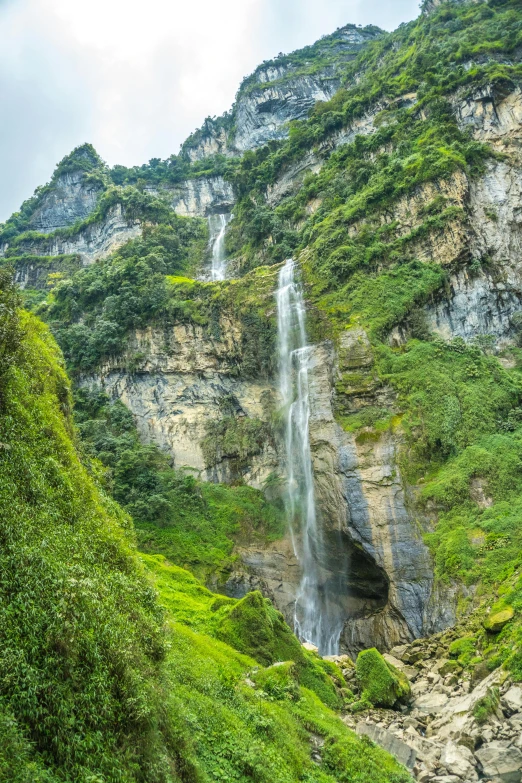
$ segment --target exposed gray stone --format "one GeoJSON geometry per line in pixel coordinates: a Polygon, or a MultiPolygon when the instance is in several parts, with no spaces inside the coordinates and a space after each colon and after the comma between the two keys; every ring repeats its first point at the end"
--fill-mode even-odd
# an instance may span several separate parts
{"type": "Polygon", "coordinates": [[[367,736],[373,741],[392,755],[402,764],[410,769],[414,769],[416,758],[416,751],[407,744],[399,739],[392,733],[372,723],[362,722],[357,725],[356,731],[359,736],[367,736]]]}
{"type": "Polygon", "coordinates": [[[70,227],[78,221],[83,221],[92,213],[103,188],[99,183],[87,182],[83,171],[78,171],[65,174],[57,179],[53,184],[52,188],[43,198],[31,218],[30,229],[46,234],[50,233],[58,229],[70,227]]]}
{"type": "Polygon", "coordinates": [[[497,778],[505,783],[520,783],[522,780],[522,752],[518,749],[503,742],[494,741],[478,749],[475,754],[481,765],[484,775],[497,778]]]}
{"type": "Polygon", "coordinates": [[[522,712],[522,687],[519,685],[513,685],[502,697],[502,702],[506,704],[511,711],[515,712],[522,712]]]}

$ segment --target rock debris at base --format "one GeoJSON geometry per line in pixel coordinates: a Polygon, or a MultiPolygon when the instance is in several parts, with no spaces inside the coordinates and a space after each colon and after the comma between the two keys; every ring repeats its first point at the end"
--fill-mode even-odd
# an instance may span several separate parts
{"type": "MultiPolygon", "coordinates": [[[[360,735],[365,735],[392,754],[405,766],[409,768],[415,780],[421,783],[522,783],[522,684],[514,683],[505,671],[497,669],[481,680],[472,682],[468,672],[455,673],[444,649],[437,645],[437,636],[394,648],[384,657],[409,678],[412,690],[412,702],[396,710],[374,709],[358,714],[345,714],[342,720],[360,735]],[[482,715],[480,723],[474,714],[480,701],[493,694],[491,714],[482,715]]],[[[344,668],[342,655],[338,660],[350,688],[357,689],[355,670],[351,665],[344,668]]]]}

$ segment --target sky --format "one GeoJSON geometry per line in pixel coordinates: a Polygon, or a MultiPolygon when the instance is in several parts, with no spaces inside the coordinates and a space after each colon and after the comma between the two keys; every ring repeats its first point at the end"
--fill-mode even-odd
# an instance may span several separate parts
{"type": "Polygon", "coordinates": [[[108,164],[134,165],[178,152],[182,142],[208,116],[220,115],[232,105],[240,81],[262,61],[307,45],[344,24],[375,24],[389,31],[418,15],[418,0],[213,0],[0,0],[0,112],[0,221],[5,220],[37,186],[47,183],[56,164],[77,145],[90,141],[108,164]]]}

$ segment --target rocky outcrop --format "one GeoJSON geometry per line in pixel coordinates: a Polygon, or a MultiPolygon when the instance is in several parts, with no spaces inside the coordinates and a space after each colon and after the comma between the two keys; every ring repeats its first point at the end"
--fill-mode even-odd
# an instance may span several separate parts
{"type": "MultiPolygon", "coordinates": [[[[105,218],[99,221],[91,223],[78,233],[69,236],[57,234],[51,236],[46,240],[39,240],[27,239],[17,244],[16,251],[19,255],[27,254],[41,256],[78,255],[84,265],[90,264],[114,251],[128,240],[133,239],[141,235],[142,229],[140,221],[127,219],[120,204],[115,204],[108,212],[105,218]]],[[[8,248],[7,244],[3,249],[4,254],[8,248]]]]}
{"type": "MultiPolygon", "coordinates": [[[[207,470],[201,443],[206,434],[208,422],[222,420],[224,401],[235,406],[235,415],[266,419],[267,399],[275,392],[269,382],[244,380],[238,377],[241,337],[241,326],[223,315],[220,320],[220,338],[216,338],[199,326],[181,324],[162,330],[151,327],[134,334],[124,355],[107,363],[97,377],[84,381],[90,385],[100,383],[109,395],[122,400],[135,416],[139,433],[145,442],[153,442],[172,457],[175,467],[190,469],[208,480],[226,482],[235,478],[227,459],[207,470]]],[[[277,466],[277,458],[268,443],[262,453],[252,459],[242,476],[244,481],[256,487],[261,487],[265,479],[277,466]]]]}
{"type": "Polygon", "coordinates": [[[522,310],[522,285],[510,286],[487,273],[474,277],[465,269],[450,277],[449,294],[427,309],[427,320],[429,328],[445,340],[459,337],[470,343],[483,335],[491,338],[492,346],[502,347],[507,344],[511,344],[517,336],[516,324],[512,318],[522,310]]]}
{"type": "Polygon", "coordinates": [[[456,254],[467,252],[475,262],[452,274],[448,282],[447,291],[435,304],[426,307],[429,326],[446,339],[458,336],[470,341],[482,335],[489,335],[498,347],[515,340],[517,331],[514,318],[522,309],[522,226],[522,167],[514,160],[510,162],[490,162],[483,176],[470,182],[466,189],[466,202],[467,220],[464,225],[465,231],[454,248],[456,254]]]}
{"type": "Polygon", "coordinates": [[[199,178],[185,181],[171,191],[171,205],[177,214],[188,217],[206,217],[213,214],[230,212],[235,202],[235,198],[232,185],[221,177],[213,177],[209,178],[199,178]]]}
{"type": "MultiPolygon", "coordinates": [[[[360,735],[366,735],[411,769],[415,779],[421,783],[473,783],[480,780],[498,783],[522,783],[522,688],[513,682],[505,671],[497,670],[478,680],[462,669],[455,660],[447,658],[447,646],[439,635],[395,648],[384,658],[407,677],[411,684],[412,700],[402,711],[370,710],[360,715],[347,714],[343,720],[360,735]],[[477,711],[485,702],[488,706],[477,711]]],[[[352,667],[343,670],[351,688],[357,692],[358,684],[352,667]]],[[[445,636],[458,639],[458,632],[449,631],[445,636]]]]}
{"type": "Polygon", "coordinates": [[[269,141],[282,139],[288,135],[288,123],[293,120],[304,119],[317,101],[327,101],[334,95],[340,85],[340,81],[336,76],[333,68],[319,75],[297,75],[292,78],[288,69],[284,69],[282,74],[285,78],[278,77],[278,81],[261,83],[239,99],[236,109],[237,130],[234,139],[234,148],[240,153],[261,146],[269,141]]]}
{"type": "Polygon", "coordinates": [[[77,171],[62,175],[55,181],[40,201],[31,218],[29,228],[43,234],[49,234],[59,229],[66,228],[86,219],[94,210],[103,188],[98,181],[90,182],[83,171],[77,171]]]}
{"type": "Polygon", "coordinates": [[[513,90],[498,83],[487,85],[472,92],[459,92],[453,97],[452,102],[458,123],[462,129],[471,131],[474,137],[478,140],[497,144],[506,140],[522,137],[522,90],[518,87],[513,90]]]}
{"type": "Polygon", "coordinates": [[[237,155],[256,148],[272,140],[280,140],[288,135],[290,121],[304,119],[317,101],[328,101],[341,85],[343,65],[355,57],[367,43],[383,33],[376,27],[359,28],[354,25],[347,25],[301,52],[308,54],[308,58],[281,55],[276,59],[259,67],[241,86],[231,114],[217,120],[207,119],[203,127],[183,145],[183,152],[192,161],[218,154],[227,155],[237,155]],[[233,126],[233,133],[226,129],[233,126]]]}

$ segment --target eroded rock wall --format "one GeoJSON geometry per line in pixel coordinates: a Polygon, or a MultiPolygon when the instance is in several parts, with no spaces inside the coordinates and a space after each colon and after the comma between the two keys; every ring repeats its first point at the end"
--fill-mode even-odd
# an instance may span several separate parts
{"type": "Polygon", "coordinates": [[[86,177],[84,172],[78,171],[65,174],[58,178],[51,189],[43,198],[31,218],[29,229],[45,234],[49,234],[58,229],[70,227],[79,221],[85,220],[94,210],[99,197],[103,189],[99,182],[91,183],[86,177]]]}
{"type": "MultiPolygon", "coordinates": [[[[97,377],[85,380],[88,385],[100,383],[111,397],[122,400],[134,414],[140,434],[145,442],[153,442],[172,457],[175,467],[191,469],[206,480],[224,482],[237,478],[227,458],[211,468],[206,466],[201,443],[206,434],[208,423],[223,419],[223,400],[234,401],[236,414],[262,420],[266,418],[267,400],[275,393],[271,382],[245,380],[238,376],[237,368],[240,355],[241,325],[223,315],[220,322],[220,338],[215,338],[200,326],[180,324],[164,329],[150,327],[134,334],[124,355],[108,362],[97,377]]],[[[242,477],[250,485],[261,488],[265,479],[277,466],[277,457],[268,442],[261,455],[253,457],[242,477]]]]}

